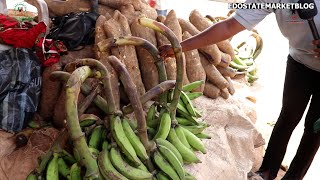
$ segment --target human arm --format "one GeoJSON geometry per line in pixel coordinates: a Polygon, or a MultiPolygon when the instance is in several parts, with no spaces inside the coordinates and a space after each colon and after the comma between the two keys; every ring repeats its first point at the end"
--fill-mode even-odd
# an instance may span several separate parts
{"type": "MultiPolygon", "coordinates": [[[[235,18],[231,17],[231,18],[213,25],[207,29],[200,33],[182,42],[181,41],[182,50],[183,52],[195,49],[209,45],[222,41],[231,37],[245,29],[245,27],[238,22],[235,18]]],[[[168,56],[173,56],[173,52],[171,46],[167,45],[166,45],[159,48],[161,56],[165,57],[168,56]]]]}

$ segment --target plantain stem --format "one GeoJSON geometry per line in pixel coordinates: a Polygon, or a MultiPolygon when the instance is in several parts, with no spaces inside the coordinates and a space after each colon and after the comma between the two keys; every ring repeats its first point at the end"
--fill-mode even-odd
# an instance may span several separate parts
{"type": "Polygon", "coordinates": [[[79,153],[81,161],[86,168],[86,173],[85,177],[94,179],[99,177],[99,171],[98,166],[96,161],[91,154],[89,150],[83,133],[80,127],[77,106],[78,96],[80,92],[80,88],[82,83],[87,78],[93,74],[91,70],[88,66],[84,66],[75,70],[71,75],[66,85],[66,117],[69,130],[70,136],[73,142],[74,147],[79,153]]]}
{"type": "MultiPolygon", "coordinates": [[[[175,85],[175,80],[169,80],[162,82],[148,91],[142,96],[140,98],[141,103],[144,104],[149,101],[163,93],[168,91],[168,90],[173,88],[175,85]]],[[[122,108],[123,114],[129,114],[133,112],[133,109],[131,104],[128,105],[122,108]]]]}
{"type": "MultiPolygon", "coordinates": [[[[55,71],[51,73],[50,78],[53,81],[57,81],[57,80],[65,82],[68,80],[71,74],[67,72],[61,71],[55,71]]],[[[93,101],[98,108],[99,108],[106,113],[108,113],[108,106],[107,102],[104,98],[99,95],[97,95],[94,99],[93,101]]],[[[84,95],[89,95],[92,90],[92,87],[85,81],[81,86],[81,93],[86,94],[84,95]]]]}
{"type": "Polygon", "coordinates": [[[86,110],[94,100],[98,94],[100,90],[99,91],[99,86],[97,86],[94,90],[89,93],[89,94],[80,105],[79,110],[78,108],[78,113],[80,117],[86,110]]]}
{"type": "Polygon", "coordinates": [[[101,81],[104,87],[104,91],[107,98],[108,106],[107,110],[104,110],[108,113],[106,114],[112,114],[115,112],[116,108],[114,98],[112,93],[112,89],[110,81],[110,77],[108,71],[104,65],[100,62],[94,59],[88,58],[84,58],[86,59],[80,59],[74,62],[70,63],[65,66],[65,70],[68,71],[72,71],[75,67],[80,66],[87,66],[87,65],[93,68],[94,68],[101,73],[101,81]]]}
{"type": "Polygon", "coordinates": [[[137,127],[138,134],[143,144],[147,150],[148,151],[149,151],[154,148],[154,143],[150,143],[148,139],[146,121],[142,105],[139,99],[139,96],[135,85],[130,77],[130,76],[124,64],[122,64],[118,58],[114,56],[109,56],[108,59],[110,63],[119,75],[119,77],[123,85],[127,95],[132,105],[136,119],[137,119],[138,129],[137,127]]]}
{"type": "MultiPolygon", "coordinates": [[[[153,58],[154,60],[154,62],[158,71],[159,81],[159,83],[163,82],[167,80],[167,76],[165,66],[162,58],[159,54],[159,52],[158,50],[153,44],[146,40],[142,38],[133,36],[128,36],[124,37],[116,38],[114,42],[116,46],[129,45],[140,46],[148,51],[153,58]]],[[[160,103],[165,104],[166,104],[167,100],[167,94],[165,91],[160,97],[160,103]]]]}
{"type": "Polygon", "coordinates": [[[143,17],[139,19],[139,23],[144,26],[148,27],[157,31],[167,37],[171,44],[175,55],[176,61],[177,72],[176,79],[176,84],[175,86],[173,98],[171,103],[169,107],[171,119],[175,121],[176,110],[182,89],[183,83],[183,78],[184,72],[183,70],[185,66],[185,60],[183,55],[182,54],[182,48],[179,41],[174,33],[167,27],[162,23],[153,20],[145,17],[143,17]]]}

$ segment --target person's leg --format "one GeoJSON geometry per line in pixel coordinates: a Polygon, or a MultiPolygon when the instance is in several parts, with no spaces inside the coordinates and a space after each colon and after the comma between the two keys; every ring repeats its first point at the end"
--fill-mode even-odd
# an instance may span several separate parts
{"type": "Polygon", "coordinates": [[[320,133],[314,133],[313,126],[315,121],[317,121],[320,117],[320,83],[318,83],[320,79],[320,72],[314,72],[314,75],[312,79],[314,82],[314,89],[308,112],[305,119],[305,126],[304,133],[300,142],[299,147],[293,160],[290,165],[289,169],[283,178],[283,180],[292,180],[290,179],[298,180],[303,179],[312,162],[313,159],[319,147],[320,143],[320,133]]]}
{"type": "Polygon", "coordinates": [[[292,133],[295,128],[299,122],[302,116],[309,101],[311,95],[311,91],[306,90],[310,85],[310,78],[305,71],[307,68],[299,63],[295,61],[289,56],[288,59],[286,71],[286,75],[284,85],[282,107],[280,115],[273,130],[272,134],[270,138],[266,152],[261,166],[258,172],[269,172],[266,174],[270,174],[270,179],[274,179],[276,177],[286,151],[287,146],[292,133]]]}

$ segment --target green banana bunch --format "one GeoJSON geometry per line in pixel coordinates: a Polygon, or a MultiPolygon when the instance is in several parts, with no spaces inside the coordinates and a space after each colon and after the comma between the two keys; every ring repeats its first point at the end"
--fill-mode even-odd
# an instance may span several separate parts
{"type": "Polygon", "coordinates": [[[102,137],[102,132],[103,134],[104,129],[101,125],[97,125],[99,126],[96,126],[93,130],[89,139],[88,146],[92,148],[99,149],[100,149],[102,137]]]}
{"type": "Polygon", "coordinates": [[[37,180],[38,178],[37,179],[37,175],[34,171],[32,172],[28,175],[26,180],[37,180]]]}
{"type": "Polygon", "coordinates": [[[64,158],[58,158],[58,169],[59,175],[60,173],[63,177],[67,178],[68,177],[70,173],[70,169],[63,159],[64,158]]]}
{"type": "Polygon", "coordinates": [[[159,180],[171,180],[164,174],[166,173],[164,173],[161,171],[156,174],[156,178],[159,180]]]}
{"type": "Polygon", "coordinates": [[[174,129],[175,128],[171,128],[168,136],[168,140],[174,145],[181,155],[184,161],[184,162],[189,163],[199,163],[201,162],[198,158],[193,151],[186,147],[179,139],[174,129]]]}
{"type": "Polygon", "coordinates": [[[136,152],[130,142],[124,131],[120,117],[114,116],[111,118],[111,127],[112,135],[120,149],[131,162],[134,163],[134,166],[138,166],[141,164],[140,161],[137,156],[136,152]]]}
{"type": "Polygon", "coordinates": [[[75,158],[68,152],[65,150],[63,150],[61,151],[59,156],[62,158],[63,158],[63,160],[67,163],[71,165],[77,162],[75,158]]]}
{"type": "Polygon", "coordinates": [[[203,95],[203,93],[201,92],[186,92],[186,94],[190,100],[193,100],[203,95]]]}
{"type": "Polygon", "coordinates": [[[183,164],[183,159],[180,153],[176,147],[168,141],[163,139],[156,139],[155,141],[158,147],[159,146],[163,146],[167,148],[172,152],[173,152],[175,156],[176,156],[180,163],[181,164],[183,164]]]}
{"type": "Polygon", "coordinates": [[[68,179],[71,180],[78,180],[82,179],[81,174],[81,167],[77,164],[79,163],[75,163],[71,166],[70,170],[70,174],[68,179]]]}
{"type": "Polygon", "coordinates": [[[123,175],[129,179],[143,180],[144,179],[150,179],[152,178],[152,174],[143,170],[141,170],[137,168],[130,166],[126,161],[125,162],[121,156],[121,154],[118,149],[117,149],[113,147],[110,151],[110,158],[111,162],[116,169],[123,175]]]}
{"type": "Polygon", "coordinates": [[[170,164],[157,149],[153,154],[153,158],[154,162],[157,166],[160,169],[172,179],[174,180],[178,180],[180,179],[178,175],[175,170],[170,164]]]}
{"type": "Polygon", "coordinates": [[[179,139],[187,148],[191,149],[191,147],[187,139],[184,131],[182,127],[178,125],[179,126],[177,126],[174,128],[177,135],[179,139]]]}
{"type": "Polygon", "coordinates": [[[97,115],[91,114],[85,114],[81,115],[81,116],[79,120],[80,127],[84,128],[85,127],[89,127],[97,123],[97,122],[99,118],[100,117],[95,116],[97,115]]]}
{"type": "Polygon", "coordinates": [[[149,158],[147,154],[146,150],[139,138],[134,132],[129,124],[128,120],[127,119],[123,119],[122,124],[124,131],[126,135],[134,149],[138,157],[142,159],[143,160],[147,160],[149,158]]]}
{"type": "Polygon", "coordinates": [[[177,109],[177,113],[184,117],[184,118],[188,120],[192,123],[194,124],[198,124],[197,119],[196,121],[195,117],[191,116],[188,111],[184,106],[184,102],[183,104],[182,100],[178,102],[177,109]]]}
{"type": "Polygon", "coordinates": [[[182,130],[185,135],[186,138],[188,143],[193,147],[191,148],[193,148],[200,151],[204,154],[206,154],[206,150],[204,145],[200,139],[195,135],[188,130],[182,127],[181,128],[182,130]]]}
{"type": "Polygon", "coordinates": [[[169,133],[171,126],[171,121],[170,114],[168,112],[164,112],[162,115],[160,120],[160,124],[157,132],[153,139],[157,139],[159,138],[166,139],[169,133]]]}
{"type": "Polygon", "coordinates": [[[181,125],[181,126],[194,134],[198,134],[202,133],[204,129],[208,127],[209,126],[204,124],[200,124],[198,125],[187,126],[181,125]]]}
{"type": "Polygon", "coordinates": [[[180,178],[180,179],[184,179],[185,177],[185,172],[183,166],[173,152],[169,149],[164,146],[160,145],[157,146],[159,147],[157,147],[162,156],[165,158],[176,172],[180,178]]]}
{"type": "Polygon", "coordinates": [[[189,92],[199,87],[206,82],[202,80],[198,81],[195,81],[185,85],[182,87],[182,91],[187,92],[189,92]]]}
{"type": "Polygon", "coordinates": [[[48,164],[47,170],[46,173],[46,180],[57,180],[59,179],[58,162],[59,155],[56,152],[55,154],[54,152],[53,157],[48,164]]]}
{"type": "Polygon", "coordinates": [[[203,133],[195,134],[198,138],[203,139],[211,139],[211,136],[207,134],[202,132],[203,133]]]}
{"type": "Polygon", "coordinates": [[[100,172],[105,179],[110,180],[128,180],[127,178],[118,172],[112,164],[109,157],[109,151],[107,150],[102,150],[99,155],[97,161],[98,161],[98,165],[100,172]]]}
{"type": "Polygon", "coordinates": [[[181,95],[180,97],[182,100],[190,115],[194,117],[197,117],[197,114],[196,114],[193,106],[191,101],[188,96],[187,96],[185,92],[181,91],[181,95]]]}
{"type": "Polygon", "coordinates": [[[153,128],[157,127],[159,123],[157,117],[156,119],[157,106],[154,102],[149,108],[147,114],[146,120],[147,124],[147,126],[153,128]]]}

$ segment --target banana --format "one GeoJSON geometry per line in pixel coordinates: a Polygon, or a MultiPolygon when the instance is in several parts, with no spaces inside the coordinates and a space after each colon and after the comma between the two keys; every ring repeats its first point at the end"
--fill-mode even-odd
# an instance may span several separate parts
{"type": "Polygon", "coordinates": [[[206,82],[203,80],[199,80],[201,81],[195,81],[185,85],[182,87],[182,91],[187,92],[189,92],[199,87],[206,82]]]}
{"type": "Polygon", "coordinates": [[[128,138],[135,151],[137,155],[137,156],[143,160],[147,160],[149,158],[147,154],[146,150],[139,138],[134,132],[130,126],[128,121],[129,120],[125,119],[122,121],[122,125],[127,138],[128,138]]]}
{"type": "Polygon", "coordinates": [[[155,163],[158,167],[160,169],[172,179],[174,180],[178,180],[180,179],[178,175],[174,169],[170,164],[162,155],[158,150],[156,150],[153,155],[153,159],[155,163]]]}
{"type": "Polygon", "coordinates": [[[48,164],[48,165],[46,173],[46,180],[57,180],[59,179],[58,166],[58,160],[59,156],[56,152],[55,154],[54,152],[53,157],[51,160],[48,164]]]}
{"type": "Polygon", "coordinates": [[[183,159],[186,163],[199,163],[201,162],[198,158],[194,153],[193,151],[189,149],[181,142],[177,136],[176,132],[175,132],[174,128],[171,128],[168,136],[168,140],[175,146],[180,153],[183,159]]]}
{"type": "Polygon", "coordinates": [[[188,173],[187,173],[185,177],[185,180],[197,180],[194,176],[188,173]]]}
{"type": "Polygon", "coordinates": [[[163,157],[168,161],[177,173],[180,178],[180,179],[184,179],[185,175],[185,173],[184,169],[182,165],[178,159],[171,150],[170,150],[164,146],[160,145],[158,145],[158,148],[163,157]]]}
{"type": "Polygon", "coordinates": [[[182,127],[181,128],[182,132],[183,131],[188,142],[193,148],[200,151],[204,154],[206,154],[206,150],[204,145],[200,139],[188,130],[182,127]]]}
{"type": "Polygon", "coordinates": [[[156,176],[158,180],[171,180],[165,175],[166,174],[161,171],[157,173],[156,176]]]}
{"type": "Polygon", "coordinates": [[[70,173],[70,169],[63,159],[64,158],[58,158],[58,169],[59,175],[60,173],[63,177],[67,178],[70,173]]]}
{"type": "Polygon", "coordinates": [[[99,118],[96,116],[92,114],[85,114],[81,116],[79,120],[80,127],[82,127],[82,128],[91,126],[96,123],[99,118]]]}
{"type": "Polygon", "coordinates": [[[191,147],[187,139],[183,129],[181,126],[176,126],[175,129],[175,131],[179,139],[187,148],[191,149],[191,147]]]}
{"type": "Polygon", "coordinates": [[[259,32],[255,32],[250,36],[253,36],[256,40],[257,45],[255,51],[254,49],[253,58],[255,60],[261,52],[263,47],[263,42],[262,37],[257,33],[259,32]]]}
{"type": "Polygon", "coordinates": [[[107,150],[109,146],[109,143],[106,139],[102,144],[102,150],[107,150]]]}
{"type": "Polygon", "coordinates": [[[194,134],[198,134],[203,132],[203,130],[209,126],[205,125],[199,124],[201,125],[186,126],[181,125],[182,127],[188,130],[194,134]]]}
{"type": "Polygon", "coordinates": [[[173,152],[178,159],[181,164],[183,164],[183,159],[180,153],[175,146],[168,141],[163,139],[157,139],[155,140],[157,145],[165,146],[166,147],[173,152]]]}
{"type": "Polygon", "coordinates": [[[150,127],[154,128],[158,126],[158,122],[156,118],[155,119],[156,111],[157,107],[155,103],[153,103],[149,108],[147,114],[146,123],[147,121],[147,126],[150,127]]]}
{"type": "Polygon", "coordinates": [[[193,100],[203,95],[203,93],[201,92],[187,92],[186,94],[190,100],[193,100]]]}
{"type": "Polygon", "coordinates": [[[28,175],[26,180],[37,180],[37,176],[35,172],[32,172],[28,175]]]}
{"type": "Polygon", "coordinates": [[[164,112],[162,115],[160,120],[160,124],[157,132],[153,139],[157,139],[159,138],[166,139],[169,133],[171,126],[171,121],[170,114],[168,112],[164,112]]]}
{"type": "Polygon", "coordinates": [[[83,179],[81,177],[81,167],[77,164],[79,163],[75,163],[71,166],[70,170],[70,174],[68,179],[71,180],[79,180],[83,179]]]}
{"type": "Polygon", "coordinates": [[[201,139],[211,139],[211,136],[207,134],[202,132],[203,133],[196,134],[197,137],[201,139]]]}
{"type": "Polygon", "coordinates": [[[186,126],[191,125],[195,125],[195,124],[183,117],[176,117],[176,119],[178,122],[178,124],[185,125],[186,126]]]}
{"type": "Polygon", "coordinates": [[[184,104],[180,99],[177,106],[177,110],[178,114],[179,114],[191,122],[195,124],[198,124],[197,120],[189,114],[187,109],[184,107],[184,104]]]}
{"type": "Polygon", "coordinates": [[[111,162],[109,156],[109,152],[106,150],[102,150],[104,151],[101,151],[98,157],[98,165],[100,172],[105,179],[110,180],[128,180],[128,179],[117,171],[113,166],[111,162]]]}
{"type": "Polygon", "coordinates": [[[195,117],[197,116],[195,112],[194,108],[191,101],[188,97],[185,92],[181,91],[181,96],[180,96],[182,100],[185,105],[185,106],[190,114],[191,116],[195,117]]]}
{"type": "Polygon", "coordinates": [[[123,153],[127,156],[128,160],[135,164],[133,165],[135,166],[139,166],[140,164],[140,160],[139,160],[135,151],[129,140],[126,135],[123,129],[123,128],[120,117],[114,116],[111,119],[111,127],[112,135],[115,140],[123,153]]]}
{"type": "Polygon", "coordinates": [[[97,126],[94,128],[92,133],[89,139],[88,146],[92,148],[99,149],[100,149],[101,144],[102,134],[104,130],[102,126],[100,125],[98,126],[97,126]]]}
{"type": "Polygon", "coordinates": [[[153,138],[157,132],[154,128],[148,127],[147,126],[147,130],[149,139],[153,139],[153,138]]]}
{"type": "Polygon", "coordinates": [[[96,158],[97,158],[100,152],[98,152],[100,151],[94,148],[90,147],[89,146],[89,150],[92,155],[96,158]]]}
{"type": "Polygon", "coordinates": [[[60,157],[62,157],[65,162],[70,165],[71,165],[77,162],[75,158],[69,153],[65,150],[62,150],[60,153],[60,157]]]}
{"type": "Polygon", "coordinates": [[[143,179],[150,179],[152,178],[152,174],[150,173],[139,169],[131,166],[126,162],[122,158],[120,153],[119,150],[113,147],[110,151],[110,158],[111,162],[116,169],[122,174],[129,179],[134,179],[138,180],[143,179]]]}

